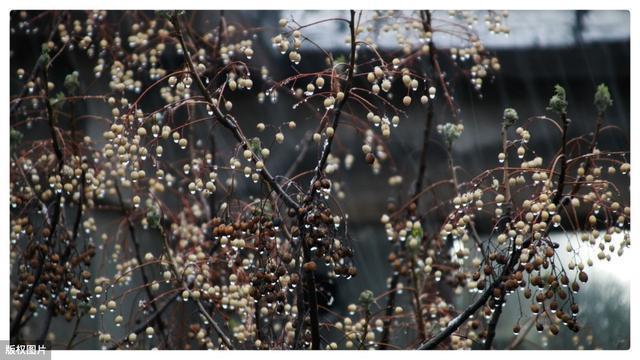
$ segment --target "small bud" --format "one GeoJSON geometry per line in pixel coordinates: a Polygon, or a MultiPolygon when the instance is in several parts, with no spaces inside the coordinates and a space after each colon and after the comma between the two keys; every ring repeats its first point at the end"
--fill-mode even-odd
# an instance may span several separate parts
{"type": "Polygon", "coordinates": [[[551,98],[549,102],[549,109],[559,114],[566,113],[566,109],[569,103],[566,100],[566,93],[564,88],[559,85],[555,85],[554,94],[551,98]]]}
{"type": "Polygon", "coordinates": [[[599,113],[604,113],[612,104],[611,96],[608,87],[604,84],[600,84],[597,88],[594,98],[594,103],[599,113]]]}
{"type": "Polygon", "coordinates": [[[507,108],[504,110],[503,117],[503,123],[505,127],[512,126],[510,125],[516,124],[514,123],[518,121],[518,115],[516,110],[512,108],[507,108]]]}

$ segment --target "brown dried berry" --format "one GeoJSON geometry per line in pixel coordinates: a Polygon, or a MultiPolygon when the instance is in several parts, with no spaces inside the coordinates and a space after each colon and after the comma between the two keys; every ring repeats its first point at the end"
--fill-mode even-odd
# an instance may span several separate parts
{"type": "Polygon", "coordinates": [[[312,272],[316,270],[317,266],[317,264],[313,261],[309,261],[303,265],[303,269],[308,272],[312,272]]]}

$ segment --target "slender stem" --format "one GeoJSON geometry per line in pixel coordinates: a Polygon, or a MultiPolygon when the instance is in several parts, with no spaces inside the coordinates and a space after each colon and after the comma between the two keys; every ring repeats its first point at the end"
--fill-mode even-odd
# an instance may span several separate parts
{"type": "MultiPolygon", "coordinates": [[[[172,296],[169,300],[143,322],[136,327],[131,333],[140,334],[153,322],[175,301],[178,297],[172,296]]],[[[125,343],[129,341],[128,338],[129,334],[118,341],[112,344],[108,349],[113,350],[117,349],[125,343]]]]}
{"type": "Polygon", "coordinates": [[[362,350],[366,349],[366,338],[368,333],[371,314],[369,307],[367,306],[365,309],[365,316],[364,320],[365,320],[362,332],[360,345],[359,349],[362,350]]]}
{"type": "Polygon", "coordinates": [[[566,150],[567,136],[568,128],[570,121],[567,117],[566,112],[562,112],[561,115],[562,131],[562,135],[561,152],[559,156],[561,157],[560,172],[558,180],[558,187],[553,199],[553,204],[559,204],[562,197],[564,186],[565,179],[566,175],[566,169],[567,157],[566,150]]]}
{"type": "Polygon", "coordinates": [[[390,328],[392,320],[393,310],[395,306],[395,302],[397,291],[397,287],[399,280],[399,272],[395,271],[392,277],[391,282],[389,286],[389,294],[385,310],[385,317],[382,336],[381,341],[380,349],[385,350],[388,348],[390,336],[390,328]]]}
{"type": "MultiPolygon", "coordinates": [[[[312,340],[312,349],[316,350],[320,348],[319,320],[316,288],[315,283],[315,276],[313,271],[304,271],[303,274],[306,290],[306,295],[309,306],[310,321],[312,340]]],[[[343,99],[336,105],[332,122],[333,130],[337,130],[343,108],[349,98],[351,88],[352,88],[355,69],[356,45],[355,11],[350,9],[350,18],[349,25],[351,37],[351,46],[349,71],[344,93],[343,99]]],[[[309,206],[314,200],[316,193],[314,183],[323,176],[323,170],[331,150],[334,135],[326,139],[307,193],[306,199],[304,203],[305,207],[309,206]]],[[[306,239],[304,226],[301,227],[301,236],[303,256],[305,263],[311,261],[312,254],[306,239]]],[[[298,217],[298,223],[302,225],[305,222],[304,211],[298,217]]]]}
{"type": "MultiPolygon", "coordinates": [[[[589,147],[588,154],[593,154],[597,144],[597,139],[601,128],[604,121],[604,112],[598,112],[596,126],[592,140],[589,147]]],[[[576,194],[582,180],[582,176],[576,180],[576,182],[572,190],[572,196],[576,194]]],[[[587,175],[591,167],[591,163],[590,159],[586,159],[584,167],[584,174],[587,175]]]]}
{"type": "Polygon", "coordinates": [[[198,300],[197,305],[200,312],[208,321],[210,326],[214,328],[215,331],[222,340],[225,345],[229,349],[233,351],[234,347],[231,342],[231,341],[228,337],[224,332],[218,323],[213,319],[209,313],[205,308],[200,300],[198,300]]]}
{"type": "Polygon", "coordinates": [[[411,261],[411,270],[412,281],[417,291],[412,292],[414,297],[416,325],[418,336],[417,341],[422,342],[426,339],[425,326],[423,317],[422,312],[422,303],[420,299],[420,292],[419,290],[421,287],[415,270],[416,266],[415,256],[412,256],[411,261]]]}
{"type": "Polygon", "coordinates": [[[219,19],[217,32],[217,37],[216,42],[213,49],[213,62],[216,67],[220,59],[220,51],[222,47],[223,42],[225,42],[226,38],[225,33],[226,27],[225,10],[219,10],[219,19]]]}
{"type": "MultiPolygon", "coordinates": [[[[509,180],[508,144],[507,130],[509,126],[505,119],[502,125],[501,130],[502,153],[504,154],[503,171],[503,185],[505,200],[505,206],[508,212],[508,216],[511,217],[511,213],[513,208],[511,200],[511,196],[509,180]]],[[[487,335],[484,344],[484,349],[491,349],[496,333],[496,328],[502,313],[502,309],[505,299],[504,290],[499,299],[496,301],[492,315],[487,328],[487,335]]]]}
{"type": "Polygon", "coordinates": [[[78,331],[79,326],[82,316],[77,316],[75,321],[74,326],[72,333],[72,334],[65,347],[66,350],[71,350],[72,348],[73,342],[77,336],[78,335],[77,331],[78,331]]]}
{"type": "Polygon", "coordinates": [[[496,334],[496,328],[502,313],[504,299],[504,295],[496,302],[495,307],[487,328],[487,334],[484,345],[484,350],[490,350],[496,334]]]}
{"type": "MultiPolygon", "coordinates": [[[[429,101],[427,108],[427,113],[425,125],[423,132],[422,147],[418,173],[416,179],[413,198],[416,210],[420,200],[419,195],[422,190],[424,177],[427,169],[428,150],[430,135],[433,126],[434,110],[433,101],[429,101]]],[[[385,317],[380,347],[381,350],[387,350],[389,344],[390,332],[393,310],[395,306],[396,294],[396,290],[400,276],[399,272],[394,272],[389,287],[389,293],[385,310],[385,317]]],[[[423,30],[426,33],[431,31],[431,17],[426,10],[427,16],[421,11],[423,30]]],[[[420,312],[416,312],[416,321],[417,331],[420,337],[420,341],[424,341],[424,325],[419,325],[423,321],[418,321],[418,317],[422,320],[422,316],[420,312]]],[[[437,61],[435,50],[430,53],[430,59],[431,67],[435,70],[435,65],[437,61]]],[[[435,49],[432,37],[429,40],[429,47],[435,49]]],[[[404,243],[401,243],[397,246],[401,251],[404,247],[404,243]]],[[[419,305],[419,295],[416,300],[419,305]]]]}
{"type": "MultiPolygon", "coordinates": [[[[307,271],[303,270],[303,276],[305,289],[304,294],[309,305],[309,311],[312,341],[312,350],[320,350],[319,320],[317,294],[315,282],[315,275],[313,271],[307,271]]],[[[303,257],[305,263],[311,261],[311,252],[306,240],[303,236],[301,239],[302,243],[303,257]]],[[[304,314],[299,314],[299,316],[304,316],[304,314]]]]}
{"type": "MultiPolygon", "coordinates": [[[[230,351],[235,349],[230,339],[215,320],[209,313],[200,300],[196,300],[198,310],[202,316],[204,316],[209,324],[220,338],[225,345],[230,351]]],[[[163,228],[161,226],[160,230],[163,241],[164,247],[164,252],[175,275],[181,282],[184,288],[184,289],[188,289],[188,285],[183,279],[179,277],[178,265],[171,251],[167,237],[163,228]]]]}
{"type": "Polygon", "coordinates": [[[458,194],[459,184],[455,167],[453,159],[453,154],[452,143],[448,141],[447,148],[447,158],[448,166],[450,170],[453,183],[454,190],[456,195],[458,194]]]}
{"type": "MultiPolygon", "coordinates": [[[[350,96],[351,89],[353,85],[353,81],[355,70],[356,44],[355,23],[355,11],[350,9],[350,19],[349,23],[351,38],[351,43],[350,58],[349,71],[346,85],[344,89],[344,98],[335,106],[333,119],[331,125],[336,132],[337,130],[340,118],[343,108],[350,96]]],[[[323,170],[331,150],[332,145],[335,135],[326,138],[321,155],[315,169],[315,174],[310,184],[309,194],[313,194],[313,185],[315,181],[322,177],[323,170]]]]}
{"type": "MultiPolygon", "coordinates": [[[[135,256],[139,264],[143,264],[144,262],[136,235],[134,226],[130,218],[130,214],[125,205],[123,199],[119,186],[116,184],[115,188],[120,208],[125,215],[126,220],[129,233],[134,249],[135,256]]],[[[147,297],[152,307],[154,312],[158,311],[156,303],[154,300],[154,296],[151,290],[150,281],[144,266],[139,268],[140,269],[144,287],[147,297]]],[[[169,346],[165,331],[165,325],[160,316],[158,316],[154,319],[158,327],[161,335],[165,343],[165,346],[169,346]]]]}
{"type": "MultiPolygon", "coordinates": [[[[45,93],[45,98],[44,98],[47,110],[48,120],[54,153],[56,155],[57,161],[58,172],[61,171],[64,163],[63,152],[61,147],[59,141],[56,128],[56,120],[52,106],[50,100],[48,88],[48,64],[42,64],[43,85],[43,89],[45,93]]],[[[41,57],[41,62],[46,62],[41,57]]]]}
{"type": "Polygon", "coordinates": [[[430,57],[435,76],[439,82],[444,94],[444,97],[451,111],[453,119],[457,121],[457,112],[451,96],[449,92],[448,87],[445,81],[445,77],[442,71],[438,58],[437,49],[433,41],[433,33],[431,13],[429,10],[423,10],[420,12],[425,32],[431,33],[430,39],[429,50],[430,57]]]}
{"type": "Polygon", "coordinates": [[[418,174],[416,180],[414,192],[414,197],[416,197],[415,204],[417,209],[419,202],[419,197],[416,196],[422,191],[424,178],[427,168],[428,149],[430,141],[429,141],[433,123],[434,112],[433,105],[433,101],[429,101],[427,108],[427,117],[425,125],[423,132],[423,141],[418,174]]]}
{"type": "Polygon", "coordinates": [[[299,349],[298,344],[299,344],[302,333],[305,314],[304,293],[304,286],[297,286],[298,290],[296,296],[296,303],[298,308],[298,312],[296,320],[295,330],[293,343],[294,349],[299,349]]]}
{"type": "Polygon", "coordinates": [[[509,178],[508,169],[509,165],[507,152],[508,148],[507,129],[508,128],[506,123],[503,123],[501,130],[502,152],[505,156],[503,164],[503,186],[505,194],[505,204],[510,204],[511,200],[511,196],[509,182],[509,178]]]}

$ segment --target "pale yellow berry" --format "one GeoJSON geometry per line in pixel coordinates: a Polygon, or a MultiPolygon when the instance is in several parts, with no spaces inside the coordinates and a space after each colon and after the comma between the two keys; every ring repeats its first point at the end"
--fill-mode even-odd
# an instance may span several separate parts
{"type": "Polygon", "coordinates": [[[330,138],[333,137],[334,133],[334,128],[332,127],[327,127],[325,130],[326,135],[330,138]]]}

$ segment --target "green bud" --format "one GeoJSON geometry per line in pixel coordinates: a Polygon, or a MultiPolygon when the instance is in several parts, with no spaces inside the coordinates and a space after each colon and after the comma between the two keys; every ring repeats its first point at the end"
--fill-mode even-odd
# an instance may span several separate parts
{"type": "Polygon", "coordinates": [[[513,125],[519,119],[518,114],[516,110],[512,108],[507,108],[504,110],[503,117],[503,123],[505,127],[507,127],[513,125]]]}
{"type": "Polygon", "coordinates": [[[55,97],[51,98],[50,97],[49,103],[50,101],[51,106],[55,106],[62,107],[66,100],[65,94],[62,92],[58,92],[55,97]]]}
{"type": "Polygon", "coordinates": [[[416,227],[414,226],[411,231],[411,235],[409,238],[409,242],[407,246],[411,252],[416,252],[419,250],[424,234],[422,227],[416,227]]]}
{"type": "Polygon", "coordinates": [[[151,228],[157,228],[159,229],[161,225],[161,215],[157,209],[156,208],[152,208],[147,211],[146,217],[148,222],[148,223],[151,228]]]}
{"type": "Polygon", "coordinates": [[[559,85],[555,85],[554,91],[555,93],[550,100],[548,109],[553,111],[559,114],[566,113],[566,111],[568,104],[566,100],[566,93],[564,88],[559,85]]]}
{"type": "Polygon", "coordinates": [[[363,307],[367,308],[373,303],[374,299],[374,295],[372,291],[368,290],[363,290],[365,291],[362,291],[358,299],[358,300],[361,304],[363,307]]]}
{"type": "Polygon", "coordinates": [[[43,45],[42,43],[41,54],[39,57],[38,61],[41,62],[42,66],[47,66],[49,62],[51,59],[49,54],[49,50],[46,43],[44,44],[43,45]]]}
{"type": "Polygon", "coordinates": [[[262,149],[261,146],[261,142],[260,138],[256,137],[249,139],[249,148],[256,154],[260,154],[262,149]]]}
{"type": "Polygon", "coordinates": [[[66,75],[64,82],[64,85],[67,90],[69,94],[75,94],[79,87],[80,86],[79,81],[79,74],[76,70],[70,74],[66,75]]]}
{"type": "Polygon", "coordinates": [[[11,127],[10,132],[10,144],[11,148],[15,148],[16,146],[20,144],[24,136],[22,132],[11,127]]]}
{"type": "Polygon", "coordinates": [[[450,144],[451,144],[461,136],[464,128],[463,128],[462,124],[446,123],[442,125],[438,125],[437,129],[439,133],[443,135],[444,139],[450,144]]]}
{"type": "Polygon", "coordinates": [[[597,88],[594,98],[594,104],[597,108],[598,112],[603,113],[607,110],[607,108],[611,106],[613,102],[612,102],[610,94],[608,87],[604,84],[600,84],[597,88]]]}

